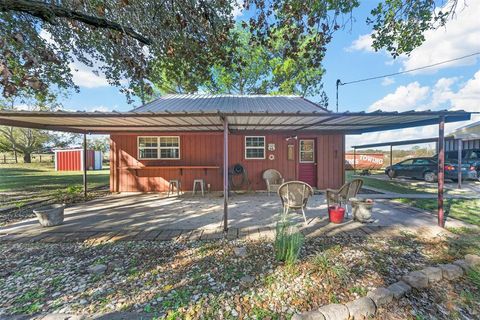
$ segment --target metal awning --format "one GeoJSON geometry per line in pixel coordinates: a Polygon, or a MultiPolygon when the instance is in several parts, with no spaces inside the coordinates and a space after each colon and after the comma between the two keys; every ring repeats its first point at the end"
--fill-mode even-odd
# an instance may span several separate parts
{"type": "Polygon", "coordinates": [[[160,131],[167,132],[196,131],[223,131],[224,120],[228,121],[230,131],[299,131],[315,133],[332,133],[355,134],[420,126],[438,124],[440,117],[445,117],[445,122],[452,122],[470,120],[470,113],[463,111],[426,111],[384,112],[378,111],[369,113],[361,112],[330,113],[321,110],[317,112],[289,112],[285,111],[279,112],[214,112],[182,111],[142,112],[138,111],[120,112],[68,112],[60,111],[52,112],[42,111],[38,112],[20,111],[0,111],[0,125],[23,127],[70,132],[104,134],[128,132],[134,131],[151,132],[160,131]]]}

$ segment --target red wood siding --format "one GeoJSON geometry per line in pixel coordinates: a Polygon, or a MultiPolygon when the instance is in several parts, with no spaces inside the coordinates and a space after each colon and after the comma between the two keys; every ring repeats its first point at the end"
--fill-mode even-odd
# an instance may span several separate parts
{"type": "MultiPolygon", "coordinates": [[[[60,150],[56,152],[56,171],[78,171],[82,170],[82,150],[60,150]]],[[[94,167],[94,150],[87,150],[87,169],[94,167]]]]}
{"type": "MultiPolygon", "coordinates": [[[[184,190],[192,190],[193,180],[199,178],[205,179],[207,184],[211,184],[211,190],[223,190],[222,176],[223,156],[223,133],[182,133],[178,134],[164,133],[131,133],[111,136],[110,172],[110,184],[112,192],[150,192],[167,191],[169,179],[180,179],[184,190]],[[137,136],[169,136],[180,136],[180,160],[138,160],[137,136]],[[133,170],[124,168],[142,166],[170,166],[193,165],[218,166],[218,169],[208,169],[206,175],[203,169],[184,169],[182,176],[179,169],[163,169],[133,170]]],[[[280,171],[286,180],[298,180],[298,140],[285,141],[287,137],[296,134],[277,134],[260,133],[247,135],[266,136],[266,159],[248,160],[244,158],[245,147],[244,149],[245,134],[229,134],[229,168],[238,162],[246,168],[251,185],[254,190],[264,190],[266,187],[262,177],[263,170],[274,168],[280,171]],[[289,144],[295,144],[295,160],[287,160],[287,149],[289,144]],[[275,144],[275,151],[268,151],[268,147],[271,143],[275,144]],[[269,155],[274,155],[275,160],[269,160],[269,155]]],[[[332,175],[341,175],[328,181],[321,179],[318,172],[318,188],[321,180],[322,186],[337,187],[343,183],[344,140],[342,135],[331,135],[331,144],[325,144],[323,136],[314,136],[317,140],[317,159],[320,159],[318,152],[333,153],[337,151],[336,157],[330,157],[328,165],[332,167],[328,172],[332,175]]]]}

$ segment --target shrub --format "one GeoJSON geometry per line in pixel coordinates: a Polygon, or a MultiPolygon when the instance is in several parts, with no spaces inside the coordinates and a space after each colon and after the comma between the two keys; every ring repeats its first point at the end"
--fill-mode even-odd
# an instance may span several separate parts
{"type": "Polygon", "coordinates": [[[282,261],[289,265],[294,264],[298,257],[302,246],[304,242],[304,237],[298,230],[294,225],[284,218],[277,223],[275,241],[274,245],[275,251],[275,256],[278,261],[282,261]]]}

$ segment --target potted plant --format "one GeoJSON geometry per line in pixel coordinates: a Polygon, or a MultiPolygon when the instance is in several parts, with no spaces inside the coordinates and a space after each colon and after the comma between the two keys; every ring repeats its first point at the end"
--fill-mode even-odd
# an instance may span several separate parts
{"type": "Polygon", "coordinates": [[[371,199],[370,199],[351,198],[350,201],[352,205],[353,218],[355,221],[364,222],[368,222],[371,220],[372,214],[372,210],[374,203],[375,202],[371,199]]]}
{"type": "Polygon", "coordinates": [[[65,204],[52,204],[33,210],[38,219],[40,224],[44,227],[56,226],[62,224],[64,220],[64,212],[65,204]]]}

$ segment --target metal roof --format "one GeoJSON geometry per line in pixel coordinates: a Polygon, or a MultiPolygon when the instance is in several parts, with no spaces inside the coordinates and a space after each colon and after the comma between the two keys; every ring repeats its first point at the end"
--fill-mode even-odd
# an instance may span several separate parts
{"type": "Polygon", "coordinates": [[[455,130],[455,131],[447,136],[452,137],[456,139],[469,140],[480,139],[480,121],[462,127],[455,130]]]}
{"type": "Polygon", "coordinates": [[[139,112],[203,112],[207,113],[212,112],[217,112],[228,113],[235,112],[239,113],[260,112],[268,112],[272,113],[285,112],[314,112],[325,113],[329,111],[321,106],[299,96],[273,95],[225,95],[191,94],[173,94],[163,96],[151,102],[130,111],[139,112]]]}
{"type": "MultiPolygon", "coordinates": [[[[431,138],[417,139],[409,140],[393,141],[377,143],[351,146],[354,149],[361,149],[378,147],[387,146],[396,146],[407,145],[418,144],[438,142],[438,137],[436,138],[431,138]]],[[[447,137],[444,139],[448,139],[447,137]]]]}
{"type": "Polygon", "coordinates": [[[62,112],[0,111],[0,125],[4,125],[81,133],[96,133],[105,134],[137,131],[146,132],[222,131],[224,120],[228,120],[230,131],[297,131],[315,133],[332,133],[355,134],[420,126],[438,124],[440,116],[444,116],[446,122],[470,120],[470,113],[463,111],[433,111],[383,112],[379,111],[368,113],[362,112],[352,113],[348,112],[343,113],[305,112],[296,111],[268,112],[256,112],[240,113],[235,111],[229,112],[205,112],[201,111],[189,112],[183,111],[141,112],[137,110],[132,112],[62,112]]]}

